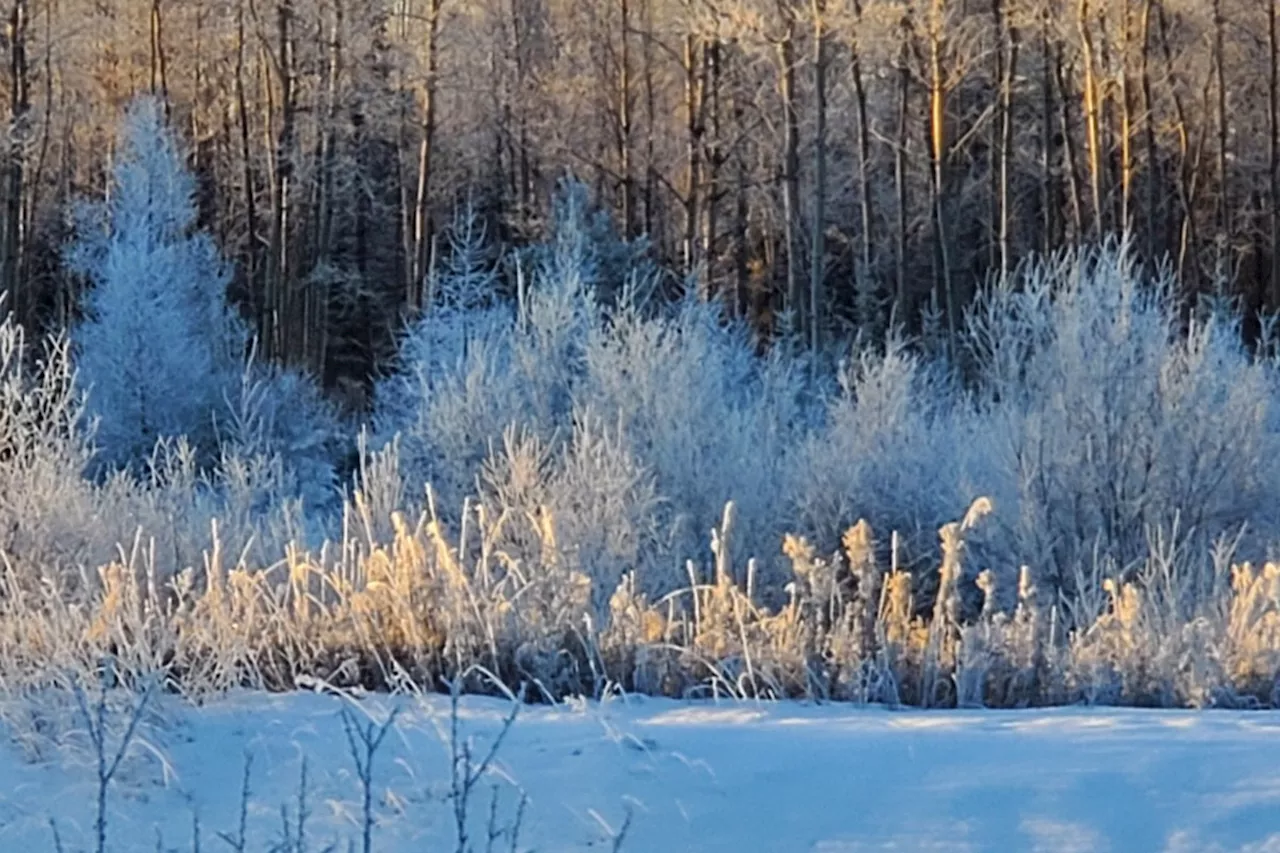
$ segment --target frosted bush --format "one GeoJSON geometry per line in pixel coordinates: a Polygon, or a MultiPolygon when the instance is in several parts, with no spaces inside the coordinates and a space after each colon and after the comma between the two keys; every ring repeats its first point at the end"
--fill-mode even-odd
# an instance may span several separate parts
{"type": "Polygon", "coordinates": [[[431,308],[441,307],[464,311],[470,311],[490,305],[497,298],[500,283],[496,260],[499,251],[488,238],[487,228],[471,202],[455,211],[452,223],[445,233],[446,250],[440,269],[433,271],[431,308]]]}
{"type": "Polygon", "coordinates": [[[441,493],[443,506],[457,507],[463,495],[473,493],[475,473],[489,452],[489,445],[510,423],[530,420],[530,403],[520,376],[515,372],[511,335],[515,329],[512,312],[501,308],[488,311],[437,310],[418,322],[407,336],[401,357],[401,371],[380,383],[376,391],[378,431],[384,442],[398,433],[400,459],[398,466],[412,486],[409,492],[420,494],[422,484],[429,483],[441,493]]]}
{"type": "Polygon", "coordinates": [[[379,430],[384,437],[400,433],[404,473],[412,480],[430,483],[440,492],[445,506],[459,506],[464,495],[474,492],[476,474],[506,427],[519,424],[548,441],[567,439],[572,425],[573,388],[582,374],[582,349],[599,313],[591,293],[576,276],[550,280],[539,274],[518,310],[508,306],[461,308],[445,305],[419,320],[406,336],[400,360],[402,370],[380,384],[377,391],[379,430]]]}
{"type": "Polygon", "coordinates": [[[334,461],[346,454],[353,442],[346,435],[335,407],[323,397],[313,380],[297,372],[251,361],[245,367],[235,396],[227,398],[219,429],[219,443],[222,450],[220,467],[225,475],[231,465],[242,471],[246,460],[258,460],[257,465],[278,468],[280,475],[272,490],[263,494],[261,500],[268,506],[277,501],[300,498],[309,509],[318,513],[333,512],[340,490],[334,461]]]}
{"type": "Polygon", "coordinates": [[[80,476],[91,455],[83,417],[83,395],[77,390],[66,341],[60,338],[49,341],[39,356],[31,352],[22,329],[7,313],[0,322],[0,553],[33,570],[62,565],[85,556],[84,547],[95,517],[93,491],[80,476]]]}
{"type": "Polygon", "coordinates": [[[972,448],[980,488],[996,497],[1008,561],[1034,564],[1062,588],[1076,567],[1103,553],[1123,570],[1142,560],[1156,532],[1177,536],[1177,548],[1197,548],[1204,554],[1215,537],[1247,527],[1258,543],[1280,532],[1280,492],[1275,484],[1280,437],[1274,429],[1276,414],[1275,366],[1246,352],[1237,320],[1211,313],[1182,328],[1174,284],[1166,270],[1144,275],[1120,248],[1065,254],[1026,268],[1014,288],[993,290],[979,298],[969,316],[966,336],[977,365],[984,439],[972,448]]]}
{"type": "Polygon", "coordinates": [[[646,239],[630,241],[619,238],[609,213],[593,206],[587,186],[575,180],[565,180],[560,186],[554,202],[552,227],[547,241],[530,247],[522,252],[523,262],[544,279],[557,280],[575,279],[588,289],[598,294],[603,302],[612,304],[627,291],[648,291],[659,276],[659,270],[648,256],[649,246],[646,239]]]}
{"type": "Polygon", "coordinates": [[[648,577],[655,556],[665,552],[655,523],[658,498],[651,473],[631,455],[620,429],[585,411],[577,415],[568,444],[556,452],[531,433],[515,427],[507,429],[482,468],[480,502],[489,518],[500,518],[499,534],[488,546],[509,555],[522,573],[535,566],[556,571],[566,578],[575,573],[591,578],[597,609],[626,573],[635,570],[648,577]]]}
{"type": "Polygon", "coordinates": [[[575,566],[597,581],[598,592],[612,592],[626,572],[645,568],[661,544],[654,520],[659,498],[653,476],[631,451],[621,424],[607,422],[586,410],[577,416],[572,437],[562,462],[550,482],[550,505],[555,517],[561,520],[560,534],[573,545],[575,566]]]}
{"type": "Polygon", "coordinates": [[[573,519],[595,519],[606,530],[592,531],[576,520],[562,532],[599,577],[617,577],[622,570],[643,567],[644,583],[665,587],[683,576],[683,559],[705,551],[706,534],[718,521],[725,502],[736,499],[747,522],[736,545],[743,553],[776,554],[785,525],[775,503],[781,470],[799,423],[798,398],[805,385],[801,372],[781,359],[758,359],[743,328],[722,324],[719,306],[687,302],[650,316],[626,299],[606,313],[588,282],[596,273],[568,268],[566,256],[535,270],[514,311],[495,308],[461,309],[446,305],[422,319],[405,339],[401,371],[378,389],[383,435],[400,434],[401,472],[408,478],[410,495],[430,482],[448,508],[475,491],[477,474],[488,459],[491,489],[524,507],[529,499],[510,497],[513,452],[544,454],[555,463],[545,467],[537,487],[555,492],[539,499],[573,508],[573,519]],[[517,427],[524,438],[513,447],[507,431],[517,427]]]}
{"type": "MultiPolygon", "coordinates": [[[[1076,589],[1082,577],[1133,576],[1159,535],[1177,552],[1205,553],[1216,538],[1248,529],[1242,547],[1260,549],[1280,533],[1276,366],[1245,351],[1237,322],[1221,311],[1202,313],[1185,327],[1167,274],[1144,274],[1116,247],[1065,254],[1028,265],[1007,286],[980,294],[961,331],[956,361],[933,356],[892,333],[877,347],[856,347],[834,374],[812,365],[784,343],[759,356],[745,330],[723,320],[719,306],[688,301],[654,311],[625,300],[604,309],[582,273],[564,265],[540,267],[515,306],[464,310],[446,308],[424,318],[405,342],[403,370],[380,389],[386,434],[402,431],[401,475],[411,496],[430,481],[450,507],[475,492],[483,469],[489,507],[519,506],[523,518],[548,507],[558,519],[558,547],[567,554],[580,547],[589,573],[603,582],[636,568],[641,589],[665,589],[684,581],[683,560],[707,561],[706,539],[729,499],[738,505],[732,562],[759,557],[762,584],[780,587],[776,561],[784,532],[801,533],[825,552],[857,518],[900,534],[902,564],[917,570],[933,564],[937,529],[981,494],[993,497],[996,511],[969,542],[975,572],[986,567],[997,589],[1016,589],[1019,566],[1031,565],[1044,590],[1099,597],[1098,589],[1076,589]]],[[[962,597],[976,606],[975,574],[958,579],[962,597]]],[[[1203,573],[1204,560],[1173,561],[1188,573],[1203,573]]],[[[1209,580],[1179,587],[1194,599],[1209,580]]]]}
{"type": "Polygon", "coordinates": [[[212,545],[212,519],[223,518],[224,545],[238,549],[255,538],[264,552],[277,552],[293,534],[281,522],[288,505],[276,498],[251,518],[232,513],[242,493],[231,476],[213,479],[201,472],[194,449],[182,440],[160,441],[137,466],[91,482],[82,475],[92,459],[89,424],[82,414],[83,393],[77,388],[66,341],[51,339],[39,355],[31,352],[21,329],[7,316],[0,324],[0,556],[26,581],[59,584],[136,547],[153,556],[153,563],[162,574],[202,564],[204,552],[212,545]]]}
{"type": "Polygon", "coordinates": [[[688,301],[650,318],[625,304],[611,315],[609,324],[596,327],[587,350],[587,378],[581,394],[607,423],[618,422],[635,456],[653,472],[662,503],[660,521],[670,551],[663,556],[668,573],[680,571],[681,559],[704,553],[709,531],[718,524],[726,502],[735,501],[741,521],[733,545],[740,560],[754,554],[769,562],[778,553],[788,520],[781,505],[780,486],[805,420],[803,399],[808,383],[801,365],[756,356],[744,328],[721,323],[719,305],[688,301]]]}
{"type": "Polygon", "coordinates": [[[935,531],[980,493],[965,487],[965,449],[983,440],[983,425],[975,418],[965,394],[944,369],[911,352],[902,338],[890,335],[881,351],[868,349],[854,354],[838,371],[838,390],[827,403],[825,424],[807,435],[788,474],[793,525],[825,546],[833,547],[853,519],[867,519],[875,529],[893,530],[904,536],[905,556],[923,557],[934,551],[935,531]]]}

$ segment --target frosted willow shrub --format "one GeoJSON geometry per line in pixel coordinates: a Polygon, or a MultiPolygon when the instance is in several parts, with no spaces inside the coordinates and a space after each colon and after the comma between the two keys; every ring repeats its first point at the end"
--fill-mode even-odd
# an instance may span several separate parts
{"type": "Polygon", "coordinates": [[[990,555],[1009,565],[1039,565],[1052,587],[1072,592],[1070,578],[1080,566],[1104,558],[1125,571],[1144,559],[1157,536],[1171,549],[1205,553],[1214,539],[1247,530],[1244,546],[1262,547],[1280,533],[1280,436],[1277,432],[1276,371],[1272,361],[1252,357],[1242,342],[1238,318],[1219,311],[1198,312],[1184,325],[1174,282],[1166,270],[1145,272],[1120,248],[1072,252],[1028,265],[1009,286],[982,293],[969,314],[964,338],[977,368],[976,406],[982,422],[981,440],[970,446],[969,477],[996,499],[998,534],[989,538],[990,555]]]}

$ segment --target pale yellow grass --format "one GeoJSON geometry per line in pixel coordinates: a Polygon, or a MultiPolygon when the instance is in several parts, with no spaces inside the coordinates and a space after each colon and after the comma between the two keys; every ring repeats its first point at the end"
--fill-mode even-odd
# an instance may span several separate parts
{"type": "Polygon", "coordinates": [[[731,504],[713,538],[710,565],[687,564],[688,586],[652,601],[630,574],[606,597],[557,543],[555,519],[545,511],[523,518],[466,507],[462,528],[452,532],[431,509],[414,522],[395,512],[379,525],[359,499],[348,510],[347,536],[314,553],[292,544],[274,566],[253,566],[214,545],[201,567],[160,578],[154,555],[141,538],[98,571],[35,580],[6,563],[0,566],[0,670],[9,689],[36,689],[111,659],[114,671],[138,677],[163,671],[171,687],[196,698],[238,687],[286,691],[306,678],[379,689],[411,682],[432,687],[477,665],[509,684],[528,683],[531,696],[545,699],[622,690],[669,695],[716,695],[740,698],[791,696],[929,706],[1025,706],[1083,701],[1194,706],[1270,704],[1280,660],[1280,564],[1232,566],[1212,598],[1188,614],[1151,584],[1095,577],[1101,606],[1083,622],[1067,625],[1061,609],[1035,586],[1033,568],[1022,567],[1004,605],[997,572],[965,565],[965,537],[991,506],[980,500],[964,520],[940,529],[942,562],[927,585],[896,565],[894,545],[882,552],[869,525],[861,521],[846,532],[840,554],[821,554],[805,539],[789,536],[782,545],[794,575],[784,598],[769,606],[755,586],[755,565],[733,566],[728,557],[735,515],[731,504]],[[920,588],[936,589],[929,601],[918,600],[920,588]]]}

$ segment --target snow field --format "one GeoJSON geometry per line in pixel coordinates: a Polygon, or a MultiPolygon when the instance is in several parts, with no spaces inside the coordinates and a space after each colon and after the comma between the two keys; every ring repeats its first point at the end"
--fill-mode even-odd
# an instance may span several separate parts
{"type": "MultiPolygon", "coordinates": [[[[1115,851],[1266,851],[1280,849],[1280,714],[1088,709],[908,712],[840,705],[685,703],[671,700],[631,699],[522,709],[487,779],[479,784],[471,810],[472,846],[484,851],[492,789],[500,791],[497,826],[508,826],[523,791],[528,797],[517,849],[545,851],[609,850],[629,811],[633,816],[620,849],[631,851],[1115,851]]],[[[232,849],[215,833],[236,831],[244,756],[252,754],[247,850],[267,850],[282,837],[282,807],[296,821],[299,772],[306,757],[309,850],[360,848],[360,793],[339,714],[345,700],[314,694],[266,695],[243,693],[198,708],[160,703],[162,721],[147,728],[146,740],[166,757],[164,765],[145,749],[110,793],[108,850],[192,850],[193,815],[199,814],[203,850],[232,849]]],[[[375,851],[454,850],[454,832],[449,802],[448,697],[407,701],[375,762],[375,851]]],[[[55,818],[65,850],[91,849],[95,776],[68,753],[32,764],[8,747],[0,756],[0,849],[54,850],[50,819],[55,818]]],[[[460,706],[461,729],[482,755],[500,730],[509,705],[496,699],[466,698],[460,706]]],[[[360,704],[376,720],[397,700],[381,697],[360,704]]],[[[505,834],[492,849],[510,849],[505,834]]]]}

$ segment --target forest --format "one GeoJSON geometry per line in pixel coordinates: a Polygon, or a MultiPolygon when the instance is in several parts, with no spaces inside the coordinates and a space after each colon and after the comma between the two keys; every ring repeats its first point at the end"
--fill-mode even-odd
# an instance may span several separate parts
{"type": "Polygon", "coordinates": [[[682,696],[803,697],[928,706],[1098,703],[1254,707],[1280,701],[1280,338],[1275,321],[1276,6],[1156,2],[855,4],[714,2],[331,4],[42,5],[14,0],[8,32],[11,126],[0,262],[0,677],[23,690],[98,669],[105,654],[126,680],[160,672],[184,695],[295,687],[301,678],[362,687],[535,685],[540,701],[621,691],[682,696]]]}
{"type": "MultiPolygon", "coordinates": [[[[1253,335],[1257,310],[1280,306],[1280,270],[1275,269],[1279,168],[1276,4],[1251,0],[359,0],[11,0],[3,48],[6,59],[0,102],[8,128],[0,246],[0,286],[20,322],[33,330],[66,327],[80,308],[83,283],[59,261],[73,201],[109,187],[118,115],[138,92],[153,94],[185,141],[198,183],[198,221],[234,263],[233,297],[260,340],[262,358],[307,369],[356,408],[367,404],[373,377],[393,353],[400,328],[430,304],[432,273],[449,253],[441,238],[460,207],[475,211],[498,246],[523,246],[546,233],[561,180],[580,180],[627,240],[643,239],[666,276],[664,293],[713,295],[766,338],[795,331],[815,345],[898,323],[956,334],[965,307],[988,276],[1006,274],[1026,257],[1126,233],[1141,259],[1172,264],[1183,295],[1226,294],[1240,297],[1253,335]]],[[[504,262],[498,276],[508,295],[516,290],[516,270],[504,262]]]]}

